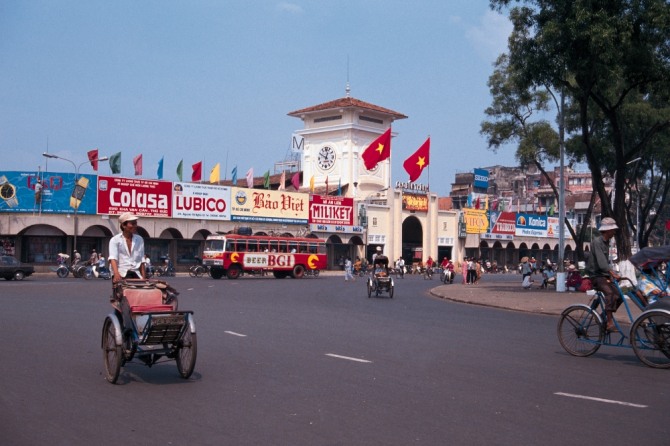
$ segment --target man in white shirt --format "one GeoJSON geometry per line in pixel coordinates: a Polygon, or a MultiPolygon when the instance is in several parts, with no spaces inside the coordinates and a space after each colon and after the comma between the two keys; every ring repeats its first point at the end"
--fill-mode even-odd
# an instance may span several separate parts
{"type": "Polygon", "coordinates": [[[138,217],[128,212],[119,215],[119,224],[122,232],[111,238],[109,245],[109,254],[108,258],[113,278],[113,283],[119,282],[124,278],[138,278],[142,279],[146,278],[145,271],[145,266],[143,262],[144,256],[144,243],[142,237],[137,234],[138,217]]]}

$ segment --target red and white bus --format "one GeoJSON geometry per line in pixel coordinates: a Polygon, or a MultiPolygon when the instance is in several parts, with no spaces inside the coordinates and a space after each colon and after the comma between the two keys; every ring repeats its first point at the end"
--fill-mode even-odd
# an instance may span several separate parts
{"type": "Polygon", "coordinates": [[[296,278],[302,278],[307,270],[318,270],[325,269],[327,265],[326,243],[324,239],[269,236],[260,236],[233,234],[211,235],[207,237],[203,254],[203,264],[210,267],[211,275],[214,279],[219,279],[225,275],[229,279],[237,279],[243,271],[265,271],[272,272],[275,278],[285,278],[289,276],[296,278]]]}

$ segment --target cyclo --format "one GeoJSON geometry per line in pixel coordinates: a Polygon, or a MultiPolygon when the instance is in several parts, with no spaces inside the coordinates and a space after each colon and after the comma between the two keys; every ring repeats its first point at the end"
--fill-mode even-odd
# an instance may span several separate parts
{"type": "MultiPolygon", "coordinates": [[[[623,324],[613,318],[617,330],[610,332],[606,331],[605,305],[603,293],[597,292],[589,305],[579,304],[570,306],[563,311],[557,327],[559,342],[566,351],[575,356],[589,356],[595,353],[602,345],[618,347],[632,348],[639,360],[648,366],[656,368],[670,368],[670,299],[665,298],[649,304],[643,293],[634,289],[623,290],[620,284],[625,281],[632,283],[630,279],[622,277],[619,281],[612,279],[620,295],[620,302],[624,305],[630,326],[630,330],[624,330],[623,324]],[[628,301],[633,302],[642,312],[638,317],[633,317],[628,301]]],[[[629,259],[639,269],[642,275],[653,274],[655,282],[661,284],[663,289],[667,289],[670,277],[670,270],[658,271],[658,266],[667,263],[670,259],[670,247],[644,248],[629,259]]]]}
{"type": "Polygon", "coordinates": [[[389,261],[387,257],[383,255],[378,255],[374,261],[373,268],[371,274],[367,280],[367,292],[369,299],[374,291],[375,296],[380,296],[383,291],[388,292],[390,298],[393,298],[394,292],[394,282],[388,267],[389,261]]]}
{"type": "Polygon", "coordinates": [[[150,367],[162,360],[176,360],[178,372],[185,379],[190,377],[194,369],[197,353],[197,340],[194,320],[192,311],[178,311],[178,292],[163,280],[125,279],[114,286],[111,302],[114,312],[107,315],[103,325],[101,342],[106,378],[110,383],[115,383],[119,376],[121,367],[135,359],[150,367]]]}

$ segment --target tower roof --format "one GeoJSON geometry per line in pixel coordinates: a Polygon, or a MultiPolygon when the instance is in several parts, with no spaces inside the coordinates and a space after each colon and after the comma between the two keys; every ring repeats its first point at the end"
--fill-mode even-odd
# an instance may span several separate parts
{"type": "Polygon", "coordinates": [[[406,119],[407,116],[395,111],[382,107],[351,97],[347,96],[327,102],[298,110],[288,113],[288,116],[298,117],[303,114],[334,109],[349,108],[360,108],[392,116],[395,119],[406,119]]]}

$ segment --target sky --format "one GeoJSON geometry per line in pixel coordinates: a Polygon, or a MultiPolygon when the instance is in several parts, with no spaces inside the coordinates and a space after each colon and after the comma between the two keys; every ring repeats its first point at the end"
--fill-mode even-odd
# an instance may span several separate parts
{"type": "MultiPolygon", "coordinates": [[[[493,165],[516,165],[512,146],[493,153],[479,132],[485,109],[492,102],[487,83],[497,56],[506,50],[507,37],[512,27],[508,19],[490,10],[487,0],[186,0],[86,0],[1,0],[0,11],[0,170],[27,170],[74,171],[71,163],[43,158],[44,151],[72,160],[82,173],[93,173],[85,154],[96,147],[101,157],[122,152],[122,176],[133,177],[132,157],[143,154],[143,178],[156,178],[157,161],[164,156],[164,180],[177,180],[176,166],[183,158],[185,179],[190,178],[191,164],[204,161],[203,177],[218,162],[221,166],[221,178],[231,178],[231,170],[237,165],[240,179],[252,166],[257,177],[290,155],[291,135],[304,126],[300,119],[287,116],[289,112],[344,97],[347,81],[355,98],[408,115],[393,124],[392,159],[392,183],[409,180],[401,164],[431,136],[430,166],[417,181],[441,196],[448,195],[455,174],[493,165]]],[[[98,173],[111,173],[106,162],[98,173]]]]}

